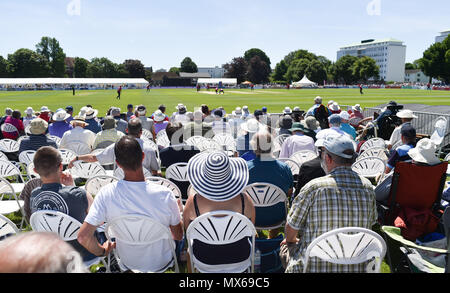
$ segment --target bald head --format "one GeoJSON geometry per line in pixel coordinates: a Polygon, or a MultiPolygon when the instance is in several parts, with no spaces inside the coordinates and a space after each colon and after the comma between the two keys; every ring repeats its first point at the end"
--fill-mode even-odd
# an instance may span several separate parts
{"type": "Polygon", "coordinates": [[[133,118],[135,119],[131,119],[128,123],[128,134],[132,136],[139,137],[140,137],[142,130],[142,123],[140,119],[138,118],[133,118]]]}

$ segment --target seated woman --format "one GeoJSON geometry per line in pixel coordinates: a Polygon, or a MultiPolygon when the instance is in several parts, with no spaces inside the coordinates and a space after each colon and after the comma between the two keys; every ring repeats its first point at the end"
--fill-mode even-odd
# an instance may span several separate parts
{"type": "MultiPolygon", "coordinates": [[[[250,197],[242,192],[248,183],[249,175],[247,164],[243,159],[237,158],[230,158],[221,152],[216,152],[212,153],[201,153],[195,156],[189,161],[188,168],[188,178],[197,194],[190,195],[186,203],[183,215],[184,228],[187,229],[191,222],[201,215],[209,212],[221,210],[232,211],[243,214],[253,223],[255,219],[255,208],[250,197]]],[[[212,245],[196,240],[193,243],[193,253],[198,260],[205,264],[215,265],[220,264],[229,264],[241,262],[247,259],[251,250],[251,241],[247,238],[243,238],[242,240],[232,244],[224,245],[212,245]]]]}

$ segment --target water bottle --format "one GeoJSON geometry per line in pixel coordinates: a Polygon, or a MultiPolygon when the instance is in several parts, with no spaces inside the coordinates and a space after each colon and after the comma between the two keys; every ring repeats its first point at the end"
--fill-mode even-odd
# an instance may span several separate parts
{"type": "Polygon", "coordinates": [[[255,252],[254,267],[254,273],[261,273],[261,252],[257,247],[255,252]]]}

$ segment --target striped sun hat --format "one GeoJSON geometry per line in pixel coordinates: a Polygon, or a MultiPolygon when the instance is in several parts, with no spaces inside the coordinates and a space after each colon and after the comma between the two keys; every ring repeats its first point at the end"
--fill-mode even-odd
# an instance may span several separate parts
{"type": "Polygon", "coordinates": [[[230,200],[240,194],[247,185],[249,178],[249,173],[246,161],[240,158],[230,158],[225,154],[221,152],[215,152],[211,153],[200,153],[190,159],[187,167],[188,171],[188,179],[197,193],[206,198],[213,201],[220,202],[230,200]]]}

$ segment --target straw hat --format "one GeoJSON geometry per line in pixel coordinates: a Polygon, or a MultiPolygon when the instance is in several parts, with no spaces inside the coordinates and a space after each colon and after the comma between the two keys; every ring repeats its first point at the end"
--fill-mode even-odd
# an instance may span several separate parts
{"type": "Polygon", "coordinates": [[[70,117],[72,115],[68,114],[65,110],[58,110],[52,117],[53,120],[56,121],[63,121],[70,117]]]}
{"type": "Polygon", "coordinates": [[[80,115],[85,117],[86,120],[95,118],[98,114],[98,110],[94,109],[90,107],[83,107],[80,112],[80,115]]]}
{"type": "Polygon", "coordinates": [[[310,116],[300,122],[307,128],[311,130],[316,130],[320,127],[320,123],[317,121],[315,117],[311,116],[310,116]]]}
{"type": "Polygon", "coordinates": [[[44,120],[40,118],[34,118],[30,123],[30,133],[34,135],[38,135],[43,134],[45,133],[48,127],[48,123],[44,120]]]}
{"type": "Polygon", "coordinates": [[[78,116],[75,116],[73,120],[70,121],[70,124],[74,125],[72,124],[77,123],[81,123],[85,125],[83,126],[88,126],[89,124],[90,123],[86,123],[85,120],[86,120],[85,116],[81,115],[76,115],[78,116]]]}
{"type": "Polygon", "coordinates": [[[215,152],[211,153],[200,153],[190,159],[187,168],[188,178],[193,187],[199,194],[207,199],[218,202],[228,201],[237,196],[243,191],[247,184],[249,179],[249,173],[246,161],[240,158],[230,158],[225,154],[221,152],[215,152]]]}
{"type": "Polygon", "coordinates": [[[249,133],[255,133],[259,131],[261,127],[261,124],[255,119],[250,119],[243,123],[241,125],[241,129],[249,133]]]}
{"type": "Polygon", "coordinates": [[[436,165],[442,162],[435,156],[436,148],[436,146],[430,139],[426,138],[419,141],[414,149],[409,150],[408,154],[414,161],[427,164],[430,165],[436,165]]]}

